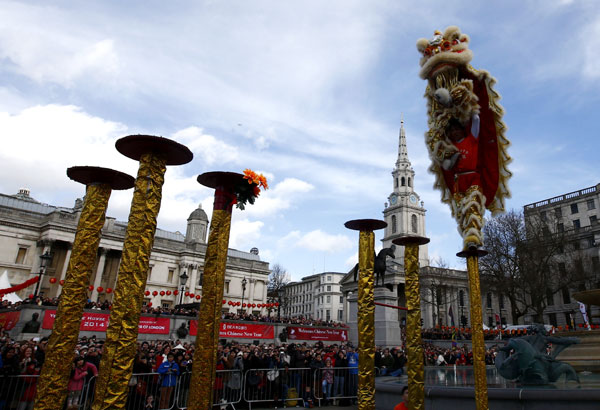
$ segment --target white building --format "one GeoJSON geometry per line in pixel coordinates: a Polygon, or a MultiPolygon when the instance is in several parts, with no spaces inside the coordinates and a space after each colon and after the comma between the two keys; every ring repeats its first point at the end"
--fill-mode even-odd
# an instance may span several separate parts
{"type": "Polygon", "coordinates": [[[284,307],[284,315],[292,317],[302,317],[325,320],[344,321],[344,301],[341,289],[340,282],[346,273],[334,272],[324,272],[302,278],[300,282],[294,282],[290,283],[285,286],[284,295],[285,300],[284,307]]]}
{"type": "MultiPolygon", "coordinates": [[[[58,282],[65,277],[83,201],[78,199],[73,208],[60,207],[40,203],[29,196],[29,190],[24,189],[15,195],[0,194],[0,272],[7,271],[12,286],[21,283],[40,272],[40,256],[48,250],[53,257],[41,284],[40,294],[49,297],[58,296],[62,288],[58,282]],[[51,278],[57,279],[55,283],[50,282],[51,278]]],[[[197,295],[202,295],[202,277],[209,221],[205,212],[200,207],[191,213],[187,221],[186,235],[157,228],[150,261],[146,290],[150,292],[144,303],[152,302],[154,306],[172,307],[181,301],[186,304],[200,300],[174,294],[175,290],[182,293],[187,292],[197,295]],[[180,276],[185,272],[189,278],[184,286],[181,285],[180,276]],[[155,290],[159,295],[153,296],[155,290]]],[[[246,278],[249,283],[245,290],[244,299],[245,303],[266,304],[269,262],[261,261],[257,250],[250,252],[228,249],[228,255],[224,299],[235,302],[242,300],[242,279],[246,278]]],[[[106,293],[106,288],[115,288],[127,223],[107,216],[102,232],[97,259],[91,275],[89,284],[95,289],[87,294],[92,301],[112,300],[113,293],[106,293]]],[[[18,293],[22,299],[35,291],[33,286],[18,293]]],[[[228,311],[236,309],[225,303],[223,310],[228,311]]],[[[253,310],[258,313],[260,309],[253,310]]]]}

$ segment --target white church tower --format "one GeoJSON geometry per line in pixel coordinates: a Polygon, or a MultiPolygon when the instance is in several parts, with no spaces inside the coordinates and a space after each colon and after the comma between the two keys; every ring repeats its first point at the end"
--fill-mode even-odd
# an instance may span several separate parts
{"type": "MultiPolygon", "coordinates": [[[[391,247],[393,239],[408,235],[425,236],[425,209],[419,196],[414,190],[414,180],[415,174],[408,156],[404,123],[402,119],[400,130],[398,156],[395,166],[392,172],[393,180],[393,191],[389,196],[383,212],[387,226],[382,240],[384,248],[391,247]]],[[[419,248],[419,261],[421,267],[429,265],[427,244],[419,248]]],[[[395,261],[403,265],[404,251],[403,247],[396,246],[395,261]]]]}

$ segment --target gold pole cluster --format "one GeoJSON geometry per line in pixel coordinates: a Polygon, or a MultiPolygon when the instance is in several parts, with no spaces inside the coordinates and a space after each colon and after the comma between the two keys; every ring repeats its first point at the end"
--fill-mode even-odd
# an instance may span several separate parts
{"type": "Polygon", "coordinates": [[[359,364],[358,387],[358,410],[375,410],[375,368],[374,364],[375,356],[375,339],[374,316],[375,309],[374,300],[374,233],[371,231],[361,231],[359,235],[359,268],[358,291],[358,348],[359,364]]]}
{"type": "Polygon", "coordinates": [[[86,167],[73,167],[66,172],[71,178],[84,183],[89,180],[98,181],[87,184],[85,200],[79,220],[71,254],[52,332],[49,339],[45,360],[37,387],[34,408],[38,410],[51,410],[60,408],[67,395],[67,387],[73,365],[72,356],[77,344],[83,309],[85,304],[90,276],[95,263],[107,207],[112,189],[130,189],[133,185],[133,178],[125,174],[104,168],[86,167]]]}

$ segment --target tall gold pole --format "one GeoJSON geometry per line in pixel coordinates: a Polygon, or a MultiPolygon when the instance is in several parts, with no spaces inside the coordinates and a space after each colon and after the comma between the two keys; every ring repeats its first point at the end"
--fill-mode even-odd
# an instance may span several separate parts
{"type": "Polygon", "coordinates": [[[156,227],[156,221],[160,207],[166,165],[180,165],[191,161],[193,155],[185,146],[164,138],[141,135],[135,135],[122,138],[116,144],[117,149],[123,154],[140,162],[123,249],[106,339],[104,346],[92,409],[96,410],[121,409],[125,407],[128,393],[128,383],[132,373],[132,366],[136,352],[139,321],[150,258],[156,227]]]}
{"type": "Polygon", "coordinates": [[[360,231],[359,238],[359,267],[358,290],[358,355],[359,359],[358,370],[358,410],[375,410],[375,339],[374,316],[375,311],[374,296],[374,230],[383,228],[388,225],[383,221],[364,219],[345,222],[347,228],[360,231]]]}
{"type": "Polygon", "coordinates": [[[72,179],[86,185],[86,194],[76,233],[63,287],[52,332],[49,339],[44,365],[38,382],[34,408],[38,410],[53,410],[61,407],[67,397],[67,388],[73,364],[71,359],[77,344],[83,309],[85,304],[88,284],[96,258],[108,203],[112,189],[128,189],[133,187],[133,177],[123,173],[105,168],[89,167],[72,167],[67,170],[67,175],[72,179]]]}
{"type": "Polygon", "coordinates": [[[215,188],[215,193],[212,218],[204,265],[202,297],[198,319],[198,328],[193,359],[193,368],[187,407],[190,410],[204,410],[212,408],[213,400],[213,388],[215,381],[218,342],[219,338],[222,305],[232,209],[235,186],[246,182],[241,174],[226,172],[212,172],[203,174],[198,177],[198,182],[209,187],[215,188]]]}
{"type": "Polygon", "coordinates": [[[458,253],[457,256],[462,257],[466,257],[469,282],[469,293],[473,358],[473,363],[475,379],[475,397],[477,410],[488,410],[487,382],[485,356],[485,347],[483,330],[481,297],[478,260],[482,256],[486,255],[488,252],[480,249],[470,249],[458,253]]]}
{"type": "Polygon", "coordinates": [[[421,332],[421,309],[419,275],[419,246],[429,242],[428,238],[413,236],[407,236],[393,240],[393,244],[405,246],[404,260],[405,276],[405,289],[407,312],[406,334],[407,356],[408,395],[409,393],[408,408],[411,410],[425,410],[424,373],[424,357],[421,332]]]}

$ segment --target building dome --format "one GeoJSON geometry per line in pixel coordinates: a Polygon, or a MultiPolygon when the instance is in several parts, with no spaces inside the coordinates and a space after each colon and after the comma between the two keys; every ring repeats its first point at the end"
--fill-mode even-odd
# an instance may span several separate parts
{"type": "Polygon", "coordinates": [[[206,213],[202,208],[201,203],[198,208],[193,211],[188,218],[187,221],[197,220],[204,221],[208,221],[208,218],[206,213]]]}

